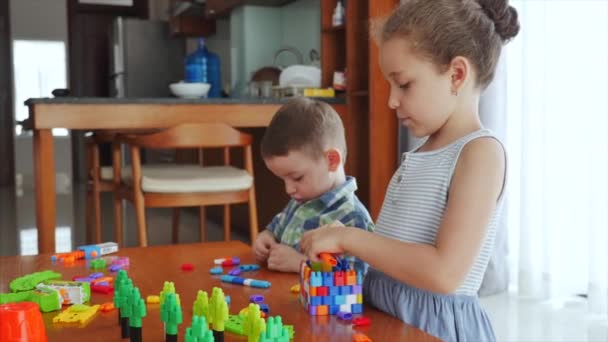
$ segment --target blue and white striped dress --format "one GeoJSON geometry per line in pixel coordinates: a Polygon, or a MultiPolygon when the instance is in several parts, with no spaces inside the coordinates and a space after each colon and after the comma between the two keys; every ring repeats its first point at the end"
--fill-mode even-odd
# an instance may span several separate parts
{"type": "MultiPolygon", "coordinates": [[[[446,341],[493,341],[495,338],[491,324],[486,314],[480,306],[477,295],[482,279],[493,249],[497,225],[502,205],[502,194],[491,219],[479,254],[464,281],[454,294],[448,295],[437,294],[410,286],[394,279],[370,267],[364,283],[364,297],[367,303],[431,334],[446,341]]],[[[376,233],[400,241],[433,245],[446,208],[449,190],[453,174],[461,151],[468,142],[481,137],[490,137],[498,140],[489,129],[482,129],[465,136],[444,147],[433,151],[417,152],[418,148],[404,154],[401,165],[391,179],[379,217],[376,224],[376,233]]]]}

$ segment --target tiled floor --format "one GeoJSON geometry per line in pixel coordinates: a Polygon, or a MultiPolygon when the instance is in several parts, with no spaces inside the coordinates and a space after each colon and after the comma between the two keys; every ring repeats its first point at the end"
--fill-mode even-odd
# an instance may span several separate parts
{"type": "MultiPolygon", "coordinates": [[[[0,255],[29,255],[37,253],[37,234],[35,220],[35,204],[33,190],[28,188],[12,190],[7,188],[0,188],[0,255]]],[[[73,192],[71,188],[63,189],[58,189],[57,202],[57,215],[56,248],[59,252],[68,251],[86,243],[85,212],[85,192],[83,186],[75,186],[73,192]]],[[[171,244],[171,209],[158,208],[146,209],[148,228],[149,245],[171,244]]],[[[199,242],[198,216],[195,211],[181,210],[180,219],[180,243],[187,242],[199,242]]],[[[112,196],[105,192],[102,196],[102,241],[114,241],[112,196]]],[[[124,235],[126,246],[137,246],[137,235],[134,212],[131,204],[127,204],[126,208],[124,235]]],[[[223,228],[212,222],[207,223],[207,241],[223,240],[223,228]]],[[[248,242],[248,237],[238,232],[231,233],[232,239],[248,242]]]]}
{"type": "MultiPolygon", "coordinates": [[[[586,315],[586,301],[581,298],[568,298],[550,301],[542,301],[520,298],[513,294],[506,293],[484,298],[481,301],[491,317],[497,337],[501,341],[608,341],[608,320],[604,318],[596,318],[586,315]]],[[[35,207],[32,189],[13,189],[0,188],[0,255],[37,254],[37,233],[35,229],[35,207]]],[[[57,209],[57,250],[67,251],[86,242],[86,236],[84,212],[85,195],[82,186],[77,186],[73,192],[70,188],[58,189],[57,209]]],[[[147,213],[149,228],[149,241],[151,245],[170,243],[171,211],[167,209],[148,209],[147,213]]],[[[193,212],[182,211],[182,223],[180,229],[180,242],[195,242],[199,240],[198,231],[198,219],[193,212]]],[[[111,196],[105,194],[102,201],[104,214],[103,241],[113,240],[111,196]]],[[[135,220],[131,206],[127,204],[126,227],[126,244],[132,246],[136,244],[135,220]]],[[[222,228],[210,222],[208,226],[208,240],[221,240],[223,236],[222,228]]],[[[233,232],[232,238],[247,242],[247,237],[233,232]]]]}

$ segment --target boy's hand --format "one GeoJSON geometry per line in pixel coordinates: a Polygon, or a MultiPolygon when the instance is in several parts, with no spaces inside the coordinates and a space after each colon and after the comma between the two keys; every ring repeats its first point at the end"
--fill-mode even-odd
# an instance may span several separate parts
{"type": "Polygon", "coordinates": [[[269,256],[271,247],[277,244],[274,236],[269,230],[265,230],[258,235],[253,245],[254,254],[258,262],[262,262],[266,260],[269,256]]]}
{"type": "Polygon", "coordinates": [[[298,252],[294,249],[292,247],[280,244],[276,244],[270,248],[270,255],[268,258],[268,268],[272,270],[284,272],[299,272],[300,268],[301,261],[305,261],[306,257],[298,252]]]}

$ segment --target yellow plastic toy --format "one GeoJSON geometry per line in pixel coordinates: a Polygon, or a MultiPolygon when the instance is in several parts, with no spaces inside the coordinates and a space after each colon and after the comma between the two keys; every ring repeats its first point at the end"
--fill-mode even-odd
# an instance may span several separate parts
{"type": "Polygon", "coordinates": [[[78,323],[82,325],[86,324],[95,316],[99,309],[101,305],[96,305],[90,306],[82,304],[76,304],[78,305],[73,305],[59,314],[53,318],[53,323],[59,324],[60,323],[78,323]]]}

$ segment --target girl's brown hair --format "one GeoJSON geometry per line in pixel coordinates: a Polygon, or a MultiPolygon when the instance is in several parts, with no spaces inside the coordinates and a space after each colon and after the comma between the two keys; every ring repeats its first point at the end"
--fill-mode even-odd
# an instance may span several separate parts
{"type": "Polygon", "coordinates": [[[405,37],[412,40],[414,51],[428,58],[442,70],[445,70],[454,57],[461,56],[467,58],[474,66],[477,74],[476,83],[482,90],[492,81],[500,53],[503,45],[518,34],[520,28],[516,9],[508,5],[508,0],[405,0],[378,28],[380,29],[375,32],[380,42],[385,42],[396,37],[405,37]]]}

